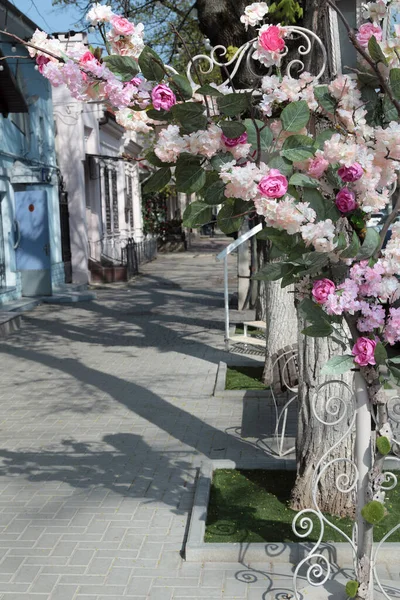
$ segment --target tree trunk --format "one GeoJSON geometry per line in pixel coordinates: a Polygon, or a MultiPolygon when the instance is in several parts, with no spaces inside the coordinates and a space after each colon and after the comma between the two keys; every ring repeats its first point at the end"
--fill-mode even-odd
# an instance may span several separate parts
{"type": "MultiPolygon", "coordinates": [[[[329,338],[312,338],[299,333],[299,394],[298,429],[296,446],[297,470],[297,477],[292,493],[292,509],[299,510],[313,507],[312,489],[313,475],[321,457],[338,442],[349,426],[353,411],[350,392],[341,384],[330,384],[319,391],[317,401],[318,416],[323,420],[329,422],[336,421],[346,410],[346,417],[336,425],[324,425],[315,418],[312,408],[312,403],[316,388],[328,379],[320,375],[320,370],[330,357],[341,352],[340,348],[329,338]],[[339,410],[336,416],[328,416],[326,403],[332,398],[339,410]]],[[[318,487],[317,500],[320,509],[333,515],[354,517],[354,501],[352,494],[340,493],[335,484],[338,475],[347,474],[352,482],[354,473],[348,463],[340,461],[328,468],[318,487]]],[[[354,434],[352,434],[330,453],[326,462],[339,458],[353,459],[354,434]]],[[[334,377],[343,381],[351,387],[352,381],[352,373],[334,377]]],[[[304,328],[304,322],[299,322],[299,331],[304,328]]]]}

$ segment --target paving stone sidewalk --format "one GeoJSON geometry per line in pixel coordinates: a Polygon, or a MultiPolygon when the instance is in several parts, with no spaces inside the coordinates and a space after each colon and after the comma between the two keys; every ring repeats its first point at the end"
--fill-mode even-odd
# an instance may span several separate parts
{"type": "MultiPolygon", "coordinates": [[[[241,424],[242,404],[237,398],[213,398],[212,393],[219,360],[233,360],[223,349],[223,267],[214,260],[219,241],[212,241],[186,253],[162,256],[142,269],[144,274],[129,285],[109,285],[97,290],[97,301],[69,306],[42,305],[23,317],[23,328],[0,344],[1,385],[0,392],[0,600],[163,600],[191,598],[270,600],[290,589],[289,568],[274,570],[268,561],[249,570],[245,564],[187,564],[181,558],[199,462],[215,458],[258,458],[260,451],[233,433],[241,424]]],[[[245,356],[234,356],[234,363],[249,361],[245,356]]],[[[235,285],[234,257],[230,281],[235,285]]],[[[384,575],[398,577],[398,571],[384,575]]]]}

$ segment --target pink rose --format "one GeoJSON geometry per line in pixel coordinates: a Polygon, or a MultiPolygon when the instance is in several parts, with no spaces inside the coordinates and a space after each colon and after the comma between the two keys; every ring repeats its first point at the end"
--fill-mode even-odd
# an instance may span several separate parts
{"type": "Polygon", "coordinates": [[[38,69],[41,74],[43,73],[43,66],[50,62],[50,58],[47,57],[43,55],[37,55],[36,60],[36,64],[38,65],[38,69]]]}
{"type": "Polygon", "coordinates": [[[285,195],[287,191],[288,187],[288,182],[286,178],[279,170],[275,169],[270,169],[269,174],[261,179],[258,185],[258,191],[264,196],[271,198],[279,198],[285,195]]]}
{"type": "Polygon", "coordinates": [[[152,89],[151,94],[152,101],[154,109],[158,110],[162,109],[168,111],[172,106],[176,104],[176,97],[172,90],[168,86],[164,84],[159,84],[152,89]]]}
{"type": "Polygon", "coordinates": [[[88,51],[84,53],[79,60],[79,64],[82,66],[84,66],[93,61],[96,63],[94,64],[100,64],[98,60],[95,57],[90,51],[88,51]]]}
{"type": "Polygon", "coordinates": [[[383,34],[382,30],[380,26],[373,23],[365,23],[359,27],[358,32],[356,35],[357,40],[360,44],[362,46],[366,48],[368,47],[368,43],[370,38],[374,35],[378,42],[382,41],[383,34]]]}
{"type": "Polygon", "coordinates": [[[321,177],[328,167],[330,163],[326,159],[321,156],[317,156],[309,160],[307,172],[311,177],[317,178],[317,179],[321,177]]]}
{"type": "Polygon", "coordinates": [[[376,364],[374,353],[377,342],[368,338],[364,337],[360,337],[355,344],[352,349],[352,353],[355,357],[354,361],[361,366],[374,365],[376,364]]]}
{"type": "Polygon", "coordinates": [[[130,36],[135,32],[135,28],[133,23],[132,23],[127,19],[123,17],[118,16],[114,16],[111,20],[111,24],[113,28],[118,35],[126,36],[130,36]]]}
{"type": "Polygon", "coordinates": [[[343,166],[338,169],[338,174],[341,179],[346,183],[350,182],[354,182],[358,180],[362,177],[364,173],[363,169],[359,163],[356,162],[349,166],[350,167],[343,166]]]}
{"type": "Polygon", "coordinates": [[[269,52],[279,52],[283,50],[285,46],[285,42],[282,36],[283,32],[281,28],[275,25],[271,25],[260,34],[258,42],[260,46],[269,52]]]}
{"type": "Polygon", "coordinates": [[[347,213],[354,210],[357,206],[354,192],[347,188],[342,188],[336,196],[335,204],[341,213],[347,213]]]}
{"type": "Polygon", "coordinates": [[[139,77],[134,77],[128,82],[131,84],[136,87],[139,87],[141,85],[142,81],[139,77]]]}
{"type": "Polygon", "coordinates": [[[243,134],[236,138],[229,138],[223,134],[222,134],[221,138],[226,147],[234,147],[240,144],[243,144],[247,143],[247,139],[248,137],[246,132],[243,133],[243,134]]]}
{"type": "Polygon", "coordinates": [[[336,288],[334,282],[326,278],[314,281],[312,292],[312,295],[315,301],[319,304],[324,304],[327,300],[328,296],[334,293],[336,288]]]}

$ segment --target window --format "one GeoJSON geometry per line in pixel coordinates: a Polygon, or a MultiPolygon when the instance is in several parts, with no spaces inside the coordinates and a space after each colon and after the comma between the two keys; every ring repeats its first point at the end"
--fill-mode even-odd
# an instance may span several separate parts
{"type": "Polygon", "coordinates": [[[104,168],[104,192],[105,202],[106,224],[106,229],[107,233],[112,233],[111,216],[110,191],[109,170],[106,165],[104,168]]]}
{"type": "Polygon", "coordinates": [[[0,197],[0,290],[6,287],[6,274],[5,255],[4,236],[3,232],[2,209],[2,197],[0,197]]]}

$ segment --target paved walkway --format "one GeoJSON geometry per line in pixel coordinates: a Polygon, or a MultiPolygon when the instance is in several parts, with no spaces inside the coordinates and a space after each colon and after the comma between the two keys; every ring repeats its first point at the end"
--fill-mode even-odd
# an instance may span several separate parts
{"type": "MultiPolygon", "coordinates": [[[[275,598],[284,573],[275,573],[267,562],[249,576],[244,564],[186,564],[181,558],[197,467],[203,459],[257,457],[258,450],[230,434],[230,429],[240,426],[243,405],[236,399],[212,398],[218,361],[230,359],[223,349],[223,287],[222,268],[212,256],[219,242],[210,242],[199,252],[195,248],[185,254],[163,256],[143,269],[144,275],[130,285],[103,286],[95,302],[69,306],[41,306],[24,316],[23,330],[8,337],[0,346],[1,383],[0,399],[0,600],[102,600],[203,598],[265,600],[275,598]]],[[[250,360],[236,355],[235,362],[250,360]]]]}

